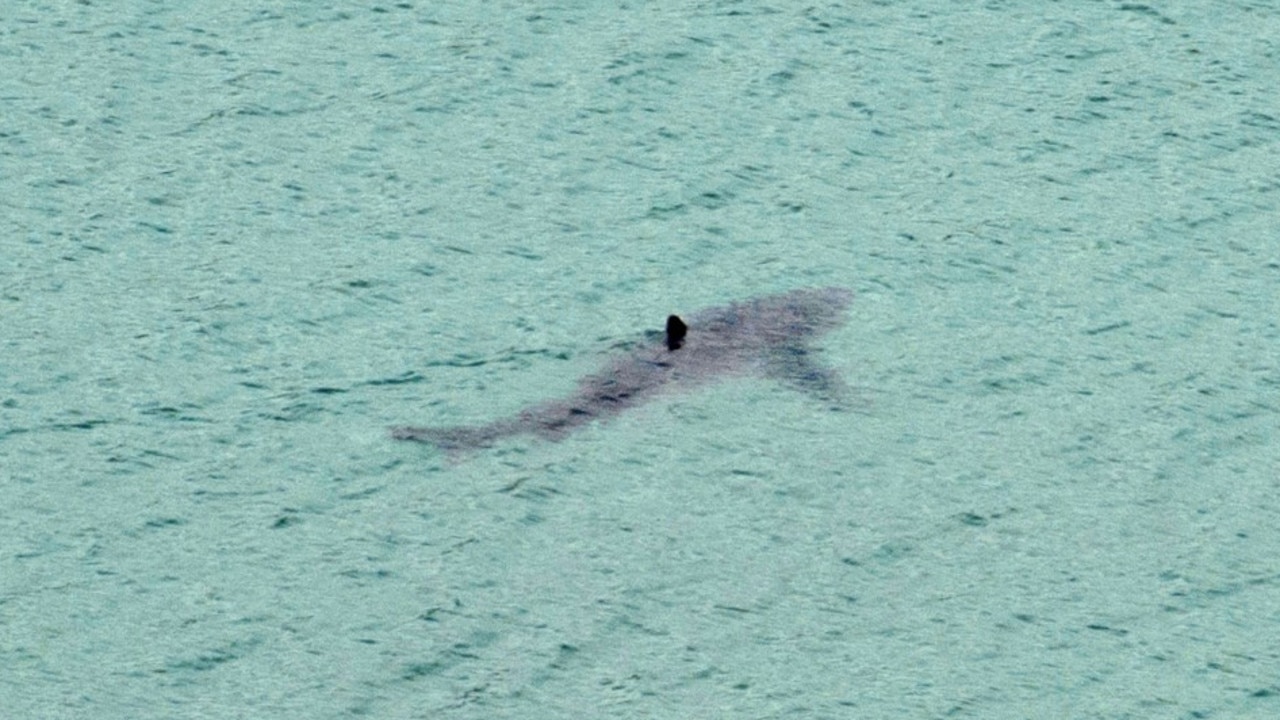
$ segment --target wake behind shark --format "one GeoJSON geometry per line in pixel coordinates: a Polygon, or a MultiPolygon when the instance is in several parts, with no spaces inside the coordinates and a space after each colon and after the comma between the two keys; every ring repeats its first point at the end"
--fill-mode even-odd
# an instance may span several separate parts
{"type": "Polygon", "coordinates": [[[454,455],[490,446],[506,438],[530,434],[555,442],[593,421],[604,422],[669,390],[691,388],[736,376],[755,374],[774,379],[811,395],[836,408],[844,403],[847,386],[834,370],[816,363],[813,340],[844,322],[844,313],[853,297],[847,288],[798,289],[702,310],[685,319],[670,315],[661,338],[652,337],[628,353],[609,361],[601,371],[582,377],[573,396],[536,404],[508,417],[481,425],[442,427],[400,427],[392,429],[393,438],[430,443],[454,455]]]}

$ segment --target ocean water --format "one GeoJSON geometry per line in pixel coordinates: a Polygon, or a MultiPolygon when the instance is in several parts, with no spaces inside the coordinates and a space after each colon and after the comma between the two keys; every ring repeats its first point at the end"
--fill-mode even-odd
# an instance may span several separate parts
{"type": "Polygon", "coordinates": [[[1280,14],[1272,2],[560,3],[162,3],[15,2],[0,18],[0,492],[0,715],[7,718],[943,718],[1270,718],[1280,713],[1280,328],[1279,163],[1280,14]],[[784,386],[747,379],[669,396],[557,443],[515,440],[454,464],[429,447],[392,441],[389,426],[481,423],[555,396],[667,315],[804,286],[846,286],[857,293],[846,324],[823,339],[823,358],[856,389],[856,410],[839,414],[784,386]]]}

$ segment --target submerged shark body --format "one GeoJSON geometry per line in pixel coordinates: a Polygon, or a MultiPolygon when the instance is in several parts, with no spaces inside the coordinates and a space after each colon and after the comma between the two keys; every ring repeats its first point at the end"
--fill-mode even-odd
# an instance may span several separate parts
{"type": "Polygon", "coordinates": [[[818,336],[840,325],[852,297],[851,291],[841,288],[801,289],[702,310],[686,319],[670,315],[663,338],[648,340],[630,352],[609,362],[601,371],[582,378],[573,396],[530,406],[515,415],[483,425],[443,427],[400,427],[392,430],[393,438],[430,443],[453,454],[486,447],[511,436],[531,435],[554,441],[562,440],[569,432],[595,421],[605,421],[672,388],[685,389],[739,375],[756,374],[775,379],[838,407],[844,400],[846,385],[834,371],[816,363],[811,345],[818,336]]]}

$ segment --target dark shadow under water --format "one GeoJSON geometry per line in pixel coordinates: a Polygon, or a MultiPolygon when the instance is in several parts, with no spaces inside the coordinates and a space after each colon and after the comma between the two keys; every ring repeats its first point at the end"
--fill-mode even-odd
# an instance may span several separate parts
{"type": "Polygon", "coordinates": [[[666,333],[654,333],[638,347],[607,362],[601,370],[583,377],[573,395],[532,405],[509,417],[480,425],[441,427],[394,427],[393,438],[429,443],[455,456],[486,447],[506,438],[528,434],[555,442],[593,421],[604,421],[670,390],[687,390],[726,378],[753,374],[770,378],[807,393],[836,409],[842,407],[847,397],[847,386],[834,370],[818,363],[814,343],[819,336],[842,324],[853,295],[849,289],[831,287],[800,289],[704,309],[686,318],[670,316],[666,333]]]}

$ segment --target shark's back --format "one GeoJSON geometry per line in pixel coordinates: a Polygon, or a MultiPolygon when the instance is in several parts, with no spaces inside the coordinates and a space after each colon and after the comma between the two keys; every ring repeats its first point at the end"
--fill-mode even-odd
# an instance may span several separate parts
{"type": "Polygon", "coordinates": [[[427,428],[407,427],[393,429],[393,437],[432,443],[454,454],[488,446],[508,436],[531,434],[555,441],[589,422],[608,419],[671,388],[687,389],[735,375],[750,374],[766,375],[837,406],[843,395],[844,383],[834,371],[818,364],[811,346],[815,338],[840,325],[853,296],[850,290],[835,287],[795,290],[700,310],[684,320],[674,315],[668,318],[665,336],[649,341],[607,363],[601,370],[581,378],[575,395],[530,406],[515,415],[482,425],[427,428]]]}

